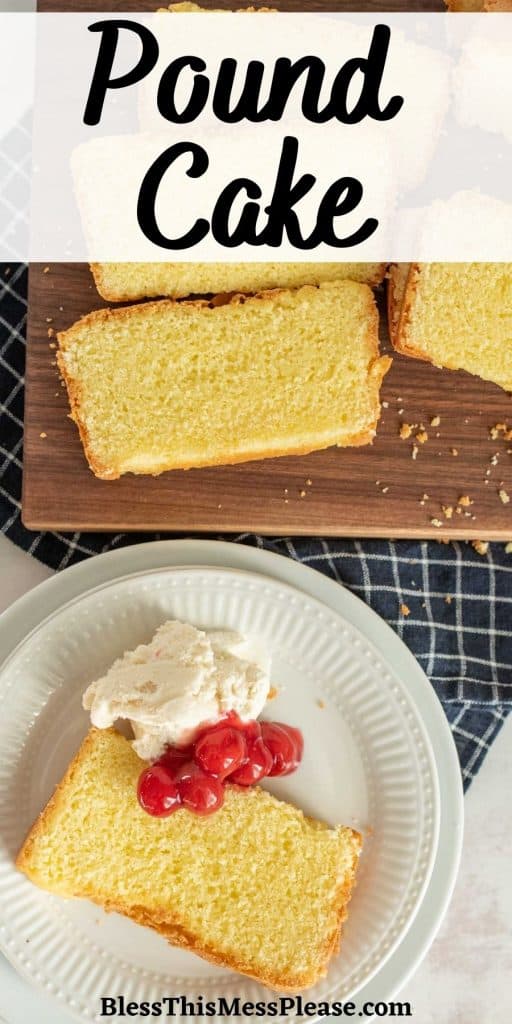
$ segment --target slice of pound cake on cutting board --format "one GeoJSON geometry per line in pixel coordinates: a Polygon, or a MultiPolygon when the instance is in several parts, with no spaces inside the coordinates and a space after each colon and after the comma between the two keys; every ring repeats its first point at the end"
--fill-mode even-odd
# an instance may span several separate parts
{"type": "Polygon", "coordinates": [[[512,391],[512,263],[419,263],[391,268],[388,290],[389,333],[394,346],[398,352],[451,369],[462,369],[495,383],[507,391],[512,391]]]}
{"type": "Polygon", "coordinates": [[[252,297],[236,296],[229,301],[158,302],[91,313],[59,336],[58,365],[67,386],[73,419],[77,424],[90,467],[99,478],[114,479],[126,473],[159,474],[165,470],[237,463],[281,455],[305,453],[331,446],[363,445],[373,441],[380,413],[379,386],[392,360],[379,355],[378,316],[372,291],[364,284],[342,281],[290,290],[267,291],[252,297]]]}
{"type": "Polygon", "coordinates": [[[276,288],[297,288],[307,284],[317,285],[326,281],[349,279],[375,286],[384,278],[385,264],[369,263],[270,263],[266,262],[254,263],[133,263],[93,263],[91,268],[99,294],[108,302],[135,301],[146,298],[170,297],[178,298],[187,296],[238,292],[253,293],[276,288]]]}
{"type": "Polygon", "coordinates": [[[331,827],[304,816],[301,811],[258,788],[227,787],[224,806],[210,818],[202,818],[183,807],[168,818],[151,818],[137,803],[137,783],[142,763],[126,738],[112,730],[91,730],[55,793],[30,832],[18,856],[17,865],[36,885],[65,897],[83,897],[156,930],[170,941],[215,963],[247,975],[281,992],[302,991],[326,974],[329,961],[338,950],[361,847],[361,835],[347,827],[331,827]]]}

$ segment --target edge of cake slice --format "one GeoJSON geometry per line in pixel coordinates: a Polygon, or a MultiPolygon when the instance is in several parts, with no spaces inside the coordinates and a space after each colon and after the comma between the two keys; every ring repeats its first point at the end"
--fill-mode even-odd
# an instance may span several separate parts
{"type": "Polygon", "coordinates": [[[281,288],[298,288],[306,284],[317,285],[325,281],[348,279],[375,286],[383,281],[386,263],[226,263],[129,263],[91,263],[90,267],[98,293],[106,302],[128,302],[165,297],[184,298],[190,295],[204,295],[224,293],[254,294],[266,290],[281,288]]]}

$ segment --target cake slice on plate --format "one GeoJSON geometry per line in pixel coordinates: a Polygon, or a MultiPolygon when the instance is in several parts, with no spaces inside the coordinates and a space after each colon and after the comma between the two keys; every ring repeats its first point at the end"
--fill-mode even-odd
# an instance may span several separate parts
{"type": "Polygon", "coordinates": [[[127,740],[114,730],[91,730],[55,793],[30,832],[18,856],[17,865],[37,886],[66,897],[85,897],[110,910],[115,910],[159,932],[173,944],[186,948],[208,960],[254,978],[277,991],[300,992],[325,975],[330,958],[338,950],[361,847],[361,835],[347,827],[330,827],[304,816],[301,811],[258,788],[227,787],[224,806],[209,818],[202,818],[183,807],[167,818],[154,818],[143,812],[136,798],[137,783],[142,763],[127,740]]]}

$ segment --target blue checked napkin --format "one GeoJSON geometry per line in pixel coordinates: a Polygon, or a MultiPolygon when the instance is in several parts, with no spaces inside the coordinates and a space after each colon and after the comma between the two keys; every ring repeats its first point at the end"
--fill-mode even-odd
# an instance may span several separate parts
{"type": "MultiPolygon", "coordinates": [[[[281,537],[272,539],[245,534],[230,539],[284,554],[317,569],[351,589],[388,622],[408,646],[426,672],[443,705],[456,742],[465,789],[479,769],[512,704],[512,555],[506,553],[504,544],[491,544],[483,557],[468,544],[408,541],[364,541],[281,537]],[[407,616],[401,606],[407,606],[407,616]]],[[[149,539],[143,534],[106,535],[82,533],[33,533],[25,529],[20,520],[23,429],[23,409],[27,273],[23,264],[0,265],[0,528],[13,542],[56,570],[100,552],[149,539]]]]}

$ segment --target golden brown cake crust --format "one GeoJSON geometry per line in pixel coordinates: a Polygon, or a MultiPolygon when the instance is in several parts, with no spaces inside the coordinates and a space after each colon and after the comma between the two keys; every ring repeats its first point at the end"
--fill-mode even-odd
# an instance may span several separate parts
{"type": "Polygon", "coordinates": [[[235,971],[253,979],[270,988],[285,994],[295,994],[311,987],[327,974],[328,966],[332,957],[338,953],[341,945],[342,928],[348,914],[347,905],[355,885],[355,878],[361,842],[361,837],[354,831],[354,850],[351,871],[347,875],[339,888],[336,899],[337,909],[337,922],[320,955],[320,963],[317,970],[305,970],[299,975],[288,976],[282,973],[255,974],[241,959],[220,957],[217,951],[199,942],[181,926],[170,927],[167,922],[160,922],[143,908],[113,903],[101,904],[105,910],[122,914],[143,926],[148,927],[160,934],[172,945],[187,950],[216,965],[235,971]]]}
{"type": "MultiPolygon", "coordinates": [[[[419,278],[421,273],[421,263],[411,263],[402,299],[400,311],[396,328],[390,335],[394,349],[401,353],[425,362],[435,363],[426,354],[408,343],[407,338],[407,329],[411,316],[417,291],[419,278]]],[[[393,304],[392,313],[396,318],[396,311],[393,304]]],[[[450,368],[447,363],[446,368],[450,368]]]]}
{"type": "Polygon", "coordinates": [[[386,300],[388,331],[390,339],[394,347],[397,340],[399,324],[404,294],[407,282],[409,270],[409,265],[401,264],[391,264],[388,269],[387,275],[386,296],[386,300]]]}
{"type": "MultiPolygon", "coordinates": [[[[97,457],[82,412],[82,390],[80,382],[71,375],[66,365],[64,356],[69,342],[74,340],[75,334],[86,326],[107,323],[111,320],[128,321],[143,309],[145,313],[160,312],[165,309],[180,309],[188,306],[213,309],[220,305],[273,303],[277,297],[293,292],[297,295],[335,285],[335,281],[319,285],[305,285],[298,289],[276,289],[263,291],[255,295],[235,294],[225,303],[225,297],[215,297],[211,300],[206,299],[184,300],[164,299],[133,306],[99,310],[88,314],[66,331],[58,334],[59,349],[57,353],[57,363],[68,392],[72,420],[76,423],[88,463],[93,473],[100,479],[109,480],[117,479],[121,476],[120,472],[105,464],[97,457]]],[[[332,443],[345,447],[361,446],[373,442],[380,414],[379,392],[382,381],[393,360],[387,356],[380,356],[378,338],[378,314],[372,291],[367,285],[360,284],[367,294],[368,329],[365,340],[373,354],[368,373],[368,382],[374,392],[374,418],[365,430],[343,435],[332,443]]],[[[263,450],[237,454],[228,451],[213,458],[188,463],[181,461],[171,465],[166,461],[159,466],[153,466],[150,474],[141,469],[140,474],[157,476],[161,473],[172,470],[227,465],[291,455],[302,455],[331,445],[284,446],[280,449],[263,450]]]]}

